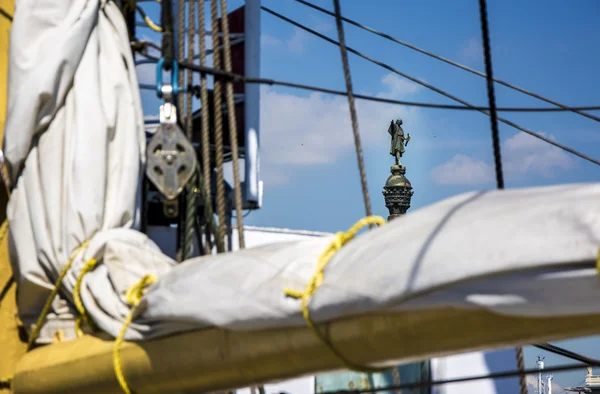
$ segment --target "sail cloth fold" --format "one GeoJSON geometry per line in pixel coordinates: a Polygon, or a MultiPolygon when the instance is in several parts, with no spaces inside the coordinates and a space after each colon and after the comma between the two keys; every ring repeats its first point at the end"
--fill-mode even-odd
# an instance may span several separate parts
{"type": "MultiPolygon", "coordinates": [[[[30,327],[34,323],[60,272],[74,259],[40,340],[48,342],[56,329],[71,321],[74,284],[85,262],[94,257],[99,264],[83,278],[82,301],[90,317],[102,331],[116,337],[129,310],[124,293],[145,274],[155,274],[160,280],[148,290],[125,339],[142,340],[211,327],[245,331],[305,326],[299,301],[284,297],[284,288],[302,289],[312,276],[318,259],[333,237],[270,245],[222,255],[192,259],[178,266],[138,230],[141,177],[145,152],[143,120],[134,66],[123,18],[113,1],[48,0],[41,9],[37,1],[21,0],[15,14],[11,46],[9,102],[4,148],[14,187],[8,210],[11,241],[11,256],[18,282],[19,317],[30,327]]],[[[439,202],[358,237],[340,250],[326,268],[324,281],[310,302],[311,317],[319,323],[372,314],[449,308],[473,310],[480,309],[507,315],[533,317],[592,315],[600,313],[600,295],[595,266],[600,237],[600,183],[467,193],[439,202]]]]}
{"type": "Polygon", "coordinates": [[[14,185],[7,212],[10,226],[11,260],[18,283],[18,306],[20,317],[28,329],[34,324],[60,273],[75,252],[75,258],[40,337],[40,342],[49,342],[56,330],[63,330],[65,336],[73,337],[72,313],[73,289],[84,262],[93,257],[100,262],[97,268],[85,276],[82,291],[83,303],[94,320],[103,330],[116,334],[129,310],[122,293],[143,274],[152,273],[159,276],[174,264],[144,235],[136,231],[139,221],[140,179],[145,151],[145,133],[136,72],[129,44],[127,29],[120,11],[114,2],[94,0],[20,0],[17,5],[11,32],[8,108],[3,147],[11,179],[14,185]]]}
{"type": "MultiPolygon", "coordinates": [[[[495,313],[525,317],[555,317],[600,313],[600,288],[595,267],[600,241],[600,209],[597,205],[600,189],[598,183],[484,192],[472,192],[448,199],[417,211],[358,237],[340,250],[326,268],[323,282],[309,303],[311,316],[316,323],[373,313],[438,308],[485,308],[495,313]]],[[[283,288],[303,289],[310,278],[320,254],[331,240],[331,236],[310,240],[266,246],[187,262],[165,274],[146,294],[142,316],[150,320],[183,321],[198,328],[214,326],[237,330],[258,330],[306,325],[300,313],[300,301],[284,297],[283,288]]]]}

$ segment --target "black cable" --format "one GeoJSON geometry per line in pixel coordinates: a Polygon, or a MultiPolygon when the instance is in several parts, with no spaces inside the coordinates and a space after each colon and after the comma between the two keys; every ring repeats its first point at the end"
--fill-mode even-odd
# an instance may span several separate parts
{"type": "MultiPolygon", "coordinates": [[[[262,78],[249,78],[236,74],[184,62],[178,62],[180,67],[205,75],[213,75],[214,77],[237,82],[263,84],[274,86],[282,86],[307,90],[343,96],[347,96],[347,92],[294,83],[262,78]]],[[[445,109],[458,109],[475,110],[487,114],[487,108],[483,107],[477,107],[469,104],[469,106],[457,106],[412,102],[361,95],[357,94],[355,98],[367,100],[401,105],[445,109]]],[[[573,154],[590,162],[595,164],[600,165],[600,161],[577,151],[564,145],[553,141],[543,136],[522,127],[512,122],[502,118],[498,118],[500,121],[550,144],[558,148],[573,154]]],[[[146,55],[150,59],[154,58],[146,55]]]]}
{"type": "Polygon", "coordinates": [[[489,25],[487,13],[487,7],[486,0],[479,0],[481,28],[485,62],[488,100],[490,109],[489,113],[490,117],[495,167],[497,186],[498,189],[504,189],[504,183],[502,167],[501,151],[498,124],[496,106],[496,102],[494,86],[491,47],[489,33],[489,25]]]}
{"type": "Polygon", "coordinates": [[[588,365],[600,365],[600,360],[581,355],[577,353],[568,350],[548,343],[542,343],[540,344],[534,344],[533,346],[540,349],[565,357],[569,358],[576,361],[579,361],[588,365]]]}
{"type": "Polygon", "coordinates": [[[147,45],[161,51],[165,60],[164,67],[168,72],[171,68],[174,57],[173,28],[173,20],[171,0],[161,0],[161,11],[160,16],[161,20],[161,24],[163,31],[161,36],[162,40],[160,49],[156,44],[149,42],[147,45]]]}
{"type": "MultiPolygon", "coordinates": [[[[359,52],[350,47],[346,46],[347,51],[355,54],[377,65],[427,88],[478,111],[486,115],[490,115],[489,111],[477,109],[474,105],[470,103],[444,91],[381,62],[359,52]]],[[[520,126],[513,122],[498,116],[499,121],[554,146],[564,150],[572,154],[595,164],[600,165],[600,161],[566,146],[556,142],[542,135],[520,126]]],[[[335,45],[339,45],[338,42],[332,39],[282,15],[262,5],[261,9],[297,27],[310,33],[335,45]]]]}
{"type": "MultiPolygon", "coordinates": [[[[347,96],[347,92],[308,85],[279,81],[271,79],[257,78],[250,80],[240,75],[232,73],[228,74],[220,72],[208,67],[191,70],[206,75],[214,75],[226,79],[230,78],[236,81],[249,83],[253,83],[282,86],[295,88],[342,96],[347,96]]],[[[479,111],[490,111],[489,107],[446,104],[439,104],[407,101],[366,95],[354,94],[355,98],[363,100],[384,103],[436,109],[479,111]]],[[[600,106],[583,106],[581,107],[573,107],[568,109],[551,107],[497,107],[497,112],[565,112],[574,109],[581,110],[600,111],[600,106]]],[[[156,57],[143,53],[138,53],[142,56],[145,57],[150,61],[137,61],[136,65],[148,64],[160,60],[156,57]]],[[[158,45],[149,41],[137,41],[135,45],[148,46],[157,49],[158,45]]],[[[183,62],[179,62],[180,67],[185,68],[189,68],[187,63],[183,62]]]]}
{"type": "MultiPolygon", "coordinates": [[[[342,66],[344,74],[351,121],[355,148],[359,170],[363,200],[366,216],[372,216],[371,204],[368,190],[367,179],[359,130],[356,108],[348,59],[345,42],[345,38],[342,19],[341,18],[341,6],[339,0],[333,0],[336,13],[336,24],[340,46],[339,46],[341,54],[342,66]]],[[[368,228],[373,229],[372,224],[368,228]]]]}
{"type": "Polygon", "coordinates": [[[12,22],[13,20],[13,16],[7,12],[4,8],[0,8],[0,15],[6,18],[10,21],[12,22]]]}
{"type": "MultiPolygon", "coordinates": [[[[346,18],[341,18],[346,22],[386,39],[441,61],[481,77],[486,78],[486,74],[480,72],[425,50],[381,32],[361,24],[353,20],[346,18]]],[[[554,105],[564,110],[576,113],[596,121],[600,121],[600,118],[582,111],[587,109],[576,107],[570,107],[512,84],[493,77],[493,81],[509,88],[538,99],[554,105]]],[[[331,16],[335,16],[334,13],[304,0],[294,0],[300,3],[331,16]]]]}
{"type": "MultiPolygon", "coordinates": [[[[347,92],[343,91],[307,85],[264,78],[248,78],[241,75],[235,74],[213,69],[208,67],[202,67],[184,62],[179,62],[179,66],[202,74],[215,76],[226,80],[230,79],[236,82],[263,84],[274,86],[280,86],[301,89],[342,96],[347,96],[347,92]]],[[[408,101],[358,94],[354,94],[354,98],[370,101],[408,106],[421,107],[435,109],[462,110],[489,111],[489,107],[470,106],[446,104],[438,104],[408,101]]],[[[499,107],[496,111],[503,112],[562,112],[566,110],[559,108],[545,108],[541,107],[535,108],[507,107],[499,107]]],[[[600,110],[600,106],[589,106],[587,107],[578,107],[590,110],[600,110]]],[[[149,59],[154,60],[152,57],[146,55],[149,59]]]]}
{"type": "MultiPolygon", "coordinates": [[[[469,377],[429,381],[422,381],[398,385],[367,389],[346,390],[328,391],[321,394],[349,394],[370,393],[374,393],[386,391],[392,391],[409,390],[427,387],[439,386],[449,384],[460,383],[488,379],[500,379],[516,377],[522,374],[527,375],[536,374],[540,371],[537,368],[533,369],[528,369],[521,371],[509,371],[469,377]]],[[[560,372],[581,369],[587,366],[583,364],[568,364],[555,367],[545,368],[543,372],[560,372]]],[[[594,366],[600,366],[600,364],[598,364],[594,366]]]]}

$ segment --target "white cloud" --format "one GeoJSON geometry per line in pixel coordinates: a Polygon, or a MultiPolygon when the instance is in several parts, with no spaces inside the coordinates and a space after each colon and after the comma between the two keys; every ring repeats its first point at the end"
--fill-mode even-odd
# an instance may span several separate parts
{"type": "Polygon", "coordinates": [[[282,45],[282,41],[276,37],[266,34],[262,34],[261,37],[261,46],[264,47],[278,47],[282,45]]]}
{"type": "MultiPolygon", "coordinates": [[[[273,181],[282,185],[288,178],[293,166],[314,166],[334,163],[343,155],[354,149],[354,143],[347,98],[340,96],[334,97],[316,92],[304,97],[276,92],[272,89],[265,87],[261,93],[261,134],[262,170],[265,181],[273,181]]],[[[389,143],[389,137],[386,132],[390,120],[397,117],[405,118],[413,133],[418,119],[418,110],[386,104],[358,100],[356,102],[361,140],[365,148],[389,143]]],[[[384,92],[392,92],[397,99],[415,93],[419,90],[412,85],[398,83],[398,78],[386,76],[381,79],[381,87],[384,92]]]]}
{"type": "Polygon", "coordinates": [[[295,55],[300,55],[305,53],[306,47],[306,43],[310,37],[307,32],[298,28],[294,28],[294,33],[291,38],[289,38],[286,42],[287,47],[290,52],[295,55]]]}
{"type": "Polygon", "coordinates": [[[493,178],[493,170],[490,165],[481,160],[475,159],[462,154],[458,154],[448,161],[433,169],[432,173],[432,177],[435,182],[442,185],[460,184],[461,185],[475,185],[489,183],[493,178]]]}
{"type": "Polygon", "coordinates": [[[462,56],[468,60],[475,61],[481,61],[483,58],[483,47],[480,39],[476,38],[471,38],[466,45],[462,50],[462,56]]]}
{"type": "MultiPolygon", "coordinates": [[[[575,162],[567,153],[539,139],[525,133],[521,132],[503,141],[501,149],[504,175],[509,179],[522,179],[528,176],[535,176],[550,178],[559,171],[569,170],[575,167],[575,162]]],[[[493,165],[478,159],[462,154],[458,154],[448,161],[431,170],[432,179],[438,184],[453,185],[476,185],[494,182],[495,171],[493,165]]],[[[539,133],[548,138],[553,139],[552,135],[545,133],[539,133]]]]}
{"type": "MultiPolygon", "coordinates": [[[[550,177],[558,170],[565,170],[572,169],[575,165],[573,158],[567,153],[539,139],[522,132],[505,141],[503,148],[504,148],[508,160],[506,164],[506,170],[509,175],[520,178],[529,174],[541,176],[546,178],[550,177]]],[[[547,133],[539,133],[552,140],[553,136],[547,133]]]]}
{"type": "Polygon", "coordinates": [[[422,86],[403,78],[401,78],[395,74],[390,73],[384,76],[381,81],[386,88],[383,92],[378,93],[378,97],[392,98],[409,94],[416,93],[423,89],[422,86]]]}

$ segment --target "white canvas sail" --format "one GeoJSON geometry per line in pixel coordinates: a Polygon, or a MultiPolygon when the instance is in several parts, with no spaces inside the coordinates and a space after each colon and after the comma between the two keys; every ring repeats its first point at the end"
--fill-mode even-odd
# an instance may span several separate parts
{"type": "MultiPolygon", "coordinates": [[[[9,107],[4,146],[15,187],[8,209],[14,268],[19,282],[19,311],[24,322],[33,323],[57,277],[70,258],[87,240],[89,245],[76,254],[75,262],[63,283],[68,298],[84,261],[94,256],[101,264],[84,277],[83,302],[93,320],[105,331],[116,336],[129,309],[122,294],[144,274],[153,273],[161,280],[147,292],[140,315],[126,337],[139,340],[176,332],[215,326],[232,329],[255,330],[278,327],[305,326],[298,301],[284,297],[284,287],[302,289],[311,277],[320,254],[332,240],[332,236],[280,244],[192,260],[178,266],[136,228],[139,211],[139,184],[145,151],[143,121],[135,74],[123,18],[114,2],[91,1],[51,2],[45,12],[39,12],[33,1],[20,1],[14,20],[10,56],[9,107]],[[39,57],[39,50],[53,47],[52,56],[39,57]],[[220,300],[216,310],[209,297],[220,300]]],[[[337,253],[326,270],[324,282],[310,302],[311,315],[318,322],[386,310],[405,310],[437,307],[486,308],[497,313],[525,316],[577,315],[599,312],[595,265],[600,236],[599,184],[585,184],[511,190],[467,193],[429,206],[359,237],[337,253]],[[572,287],[572,291],[556,295],[550,282],[572,287]]]]}
{"type": "MultiPolygon", "coordinates": [[[[139,187],[145,154],[143,118],[126,28],[119,9],[113,2],[96,0],[45,1],[21,0],[17,6],[11,36],[8,109],[3,150],[14,187],[8,209],[11,244],[11,259],[18,285],[19,318],[31,329],[60,272],[72,262],[39,340],[48,343],[58,328],[74,339],[73,288],[86,262],[93,258],[99,263],[83,277],[81,296],[86,312],[101,330],[115,338],[130,310],[124,293],[143,276],[151,273],[159,278],[144,297],[133,323],[126,332],[126,339],[140,341],[191,331],[226,329],[230,334],[287,330],[285,335],[306,332],[300,301],[284,296],[285,287],[303,289],[312,276],[319,258],[334,236],[267,245],[227,254],[197,258],[177,266],[148,237],[136,230],[139,217],[139,187]]],[[[361,236],[344,246],[326,267],[324,281],[308,305],[316,323],[348,324],[380,314],[388,316],[374,322],[373,345],[395,315],[446,309],[469,312],[485,311],[495,315],[536,318],[600,314],[596,261],[600,237],[600,184],[582,184],[462,194],[422,209],[361,236]],[[568,292],[553,292],[555,287],[568,288],[568,292]]],[[[368,362],[398,363],[438,355],[436,349],[417,351],[398,348],[368,362]]],[[[293,364],[282,374],[314,373],[331,361],[309,359],[293,364]]],[[[562,338],[583,330],[579,327],[544,325],[547,334],[562,338]]],[[[478,342],[458,342],[446,348],[455,351],[479,349],[491,343],[481,337],[478,342]]],[[[505,345],[520,338],[517,334],[505,340],[490,332],[497,342],[505,345]]],[[[359,328],[352,328],[343,340],[361,338],[359,328]]]]}

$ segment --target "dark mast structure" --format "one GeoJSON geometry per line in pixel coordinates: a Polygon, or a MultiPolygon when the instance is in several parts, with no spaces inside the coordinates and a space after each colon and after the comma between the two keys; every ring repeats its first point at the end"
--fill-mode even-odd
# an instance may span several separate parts
{"type": "Polygon", "coordinates": [[[392,121],[388,129],[391,139],[390,155],[394,156],[395,160],[395,164],[390,169],[391,174],[388,178],[383,188],[383,194],[385,201],[385,205],[389,212],[388,221],[405,214],[410,207],[411,199],[414,192],[410,182],[405,175],[406,171],[406,167],[401,164],[400,160],[405,151],[405,148],[410,140],[410,133],[405,137],[402,127],[402,120],[397,118],[396,122],[392,121]]]}

